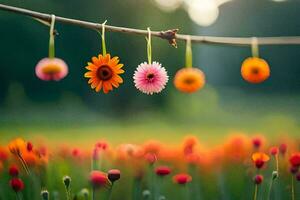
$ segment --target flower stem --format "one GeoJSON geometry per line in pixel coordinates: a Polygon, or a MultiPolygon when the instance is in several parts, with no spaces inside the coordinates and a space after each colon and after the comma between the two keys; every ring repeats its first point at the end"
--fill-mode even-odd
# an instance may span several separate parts
{"type": "Polygon", "coordinates": [[[292,181],[291,179],[292,184],[291,189],[291,196],[292,200],[295,200],[295,196],[294,185],[294,178],[292,175],[292,181]]]}
{"type": "Polygon", "coordinates": [[[21,163],[23,168],[26,172],[29,177],[30,173],[30,172],[28,167],[25,161],[22,157],[21,154],[18,153],[17,156],[21,163]]]}
{"type": "Polygon", "coordinates": [[[255,57],[259,57],[259,52],[258,43],[258,39],[255,37],[253,37],[251,42],[251,46],[252,56],[255,57]]]}
{"type": "Polygon", "coordinates": [[[147,50],[148,60],[148,64],[151,64],[152,62],[152,53],[151,38],[151,31],[149,27],[147,28],[148,34],[148,38],[146,38],[147,42],[147,50]]]}
{"type": "Polygon", "coordinates": [[[273,183],[273,179],[274,180],[272,176],[271,178],[268,192],[268,198],[266,199],[270,200],[271,199],[271,195],[273,183]]]}
{"type": "Polygon", "coordinates": [[[186,40],[186,56],[185,54],[186,58],[186,67],[192,67],[192,54],[191,39],[189,35],[186,40]]]}
{"type": "Polygon", "coordinates": [[[95,200],[95,187],[93,185],[91,192],[91,194],[92,200],[95,200]]]}
{"type": "Polygon", "coordinates": [[[111,188],[109,190],[108,200],[111,200],[112,196],[113,184],[112,184],[111,188]]]}
{"type": "Polygon", "coordinates": [[[101,37],[102,39],[102,55],[105,56],[106,54],[106,49],[105,34],[105,25],[107,21],[107,19],[102,25],[102,33],[101,37]]]}
{"type": "Polygon", "coordinates": [[[49,42],[49,58],[54,58],[55,56],[55,51],[54,36],[54,29],[55,19],[55,15],[51,15],[51,21],[50,30],[49,35],[50,33],[49,42]]]}
{"type": "Polygon", "coordinates": [[[256,183],[255,185],[254,198],[252,199],[257,200],[258,190],[258,185],[256,183]]]}

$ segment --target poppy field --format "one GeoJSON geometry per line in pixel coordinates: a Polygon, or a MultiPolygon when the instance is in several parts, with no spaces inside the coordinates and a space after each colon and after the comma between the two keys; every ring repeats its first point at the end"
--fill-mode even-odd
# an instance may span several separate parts
{"type": "Polygon", "coordinates": [[[186,136],[179,144],[171,145],[155,140],[150,140],[140,144],[125,143],[113,146],[107,141],[101,139],[88,147],[78,147],[65,144],[50,146],[44,143],[35,143],[18,138],[12,140],[6,144],[2,144],[0,149],[1,169],[1,199],[93,199],[153,199],[243,199],[297,199],[299,194],[300,174],[299,170],[300,162],[299,142],[288,138],[270,142],[261,135],[250,137],[243,134],[237,134],[229,137],[222,143],[212,148],[207,148],[194,136],[186,136]]]}

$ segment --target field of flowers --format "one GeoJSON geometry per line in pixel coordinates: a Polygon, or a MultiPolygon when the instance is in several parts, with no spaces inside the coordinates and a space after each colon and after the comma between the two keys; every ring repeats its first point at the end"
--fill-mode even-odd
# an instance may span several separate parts
{"type": "Polygon", "coordinates": [[[0,199],[26,199],[30,200],[41,199],[67,199],[88,200],[105,199],[162,200],[167,199],[182,200],[221,199],[225,200],[244,199],[298,199],[300,194],[299,186],[300,176],[299,168],[300,162],[299,141],[289,138],[270,141],[260,135],[250,137],[243,134],[231,136],[221,143],[211,148],[207,148],[194,136],[188,136],[179,144],[169,144],[154,140],[150,140],[140,144],[125,143],[113,146],[108,141],[100,140],[86,147],[62,144],[50,145],[43,143],[34,143],[17,138],[6,144],[1,144],[0,153],[0,199]]]}

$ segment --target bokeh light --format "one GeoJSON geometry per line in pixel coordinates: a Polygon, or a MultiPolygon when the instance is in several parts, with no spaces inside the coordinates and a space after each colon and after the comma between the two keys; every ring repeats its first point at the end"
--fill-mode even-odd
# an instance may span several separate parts
{"type": "Polygon", "coordinates": [[[187,3],[187,10],[190,17],[196,24],[203,26],[209,26],[213,24],[217,19],[219,15],[219,10],[217,2],[214,0],[192,0],[187,3]]]}
{"type": "Polygon", "coordinates": [[[162,10],[164,11],[171,12],[175,10],[181,6],[183,1],[184,0],[153,0],[156,5],[162,10]]]}

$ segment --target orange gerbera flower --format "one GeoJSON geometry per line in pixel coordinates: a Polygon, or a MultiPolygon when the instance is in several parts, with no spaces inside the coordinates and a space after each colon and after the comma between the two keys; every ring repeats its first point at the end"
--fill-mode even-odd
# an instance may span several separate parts
{"type": "Polygon", "coordinates": [[[198,68],[194,68],[188,67],[190,68],[183,68],[178,71],[177,72],[174,79],[174,84],[176,88],[177,89],[182,92],[188,93],[192,93],[195,92],[200,89],[205,85],[205,76],[203,72],[199,69],[198,68]]]}
{"type": "Polygon", "coordinates": [[[270,75],[270,68],[267,62],[264,60],[260,58],[254,57],[249,57],[242,63],[241,72],[243,79],[251,83],[260,83],[266,80],[270,75]]]}
{"type": "Polygon", "coordinates": [[[123,83],[123,79],[118,75],[124,73],[124,72],[123,68],[122,70],[123,64],[119,64],[119,59],[120,58],[116,57],[111,58],[110,54],[106,54],[104,57],[102,54],[99,54],[98,57],[92,57],[92,62],[88,62],[88,67],[87,65],[86,69],[90,70],[84,74],[84,77],[89,78],[89,79],[88,83],[91,84],[91,88],[98,92],[103,88],[103,93],[107,93],[112,90],[113,90],[113,87],[118,88],[119,84],[123,83]]]}

